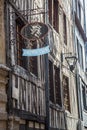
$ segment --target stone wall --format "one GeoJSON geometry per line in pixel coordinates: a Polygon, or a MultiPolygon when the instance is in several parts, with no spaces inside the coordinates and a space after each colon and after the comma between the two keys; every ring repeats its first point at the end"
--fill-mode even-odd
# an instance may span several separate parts
{"type": "Polygon", "coordinates": [[[7,124],[7,113],[6,108],[7,100],[6,87],[8,81],[8,77],[7,79],[9,69],[4,65],[2,64],[0,64],[0,130],[6,130],[7,124]]]}
{"type": "Polygon", "coordinates": [[[7,79],[8,76],[8,72],[9,70],[5,65],[6,61],[5,50],[5,38],[4,23],[4,0],[0,0],[0,130],[6,130],[7,124],[7,116],[6,107],[7,101],[6,86],[8,81],[8,77],[7,79]]]}
{"type": "Polygon", "coordinates": [[[0,62],[1,64],[5,64],[5,37],[4,24],[4,0],[0,0],[0,62]]]}

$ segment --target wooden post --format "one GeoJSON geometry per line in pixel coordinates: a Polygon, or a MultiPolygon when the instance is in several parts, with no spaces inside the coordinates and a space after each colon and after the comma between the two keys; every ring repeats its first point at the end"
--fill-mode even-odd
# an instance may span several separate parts
{"type": "Polygon", "coordinates": [[[45,57],[45,87],[46,101],[46,130],[49,130],[50,125],[49,118],[49,86],[48,73],[49,69],[48,58],[48,54],[46,54],[45,57]]]}

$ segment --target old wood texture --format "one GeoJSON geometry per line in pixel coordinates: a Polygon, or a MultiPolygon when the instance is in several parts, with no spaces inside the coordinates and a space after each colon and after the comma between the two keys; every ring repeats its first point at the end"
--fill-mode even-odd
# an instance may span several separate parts
{"type": "Polygon", "coordinates": [[[55,129],[61,129],[66,130],[66,126],[65,117],[64,111],[59,110],[51,106],[50,109],[50,128],[55,128],[53,129],[57,128],[55,129]]]}
{"type": "Polygon", "coordinates": [[[18,76],[13,74],[12,77],[12,87],[13,85],[12,90],[13,104],[13,108],[24,110],[30,112],[34,114],[36,114],[40,116],[45,116],[45,90],[43,84],[38,81],[35,82],[35,80],[34,78],[34,82],[29,80],[26,80],[18,76]],[[39,83],[35,83],[37,82],[39,82],[39,83]]]}

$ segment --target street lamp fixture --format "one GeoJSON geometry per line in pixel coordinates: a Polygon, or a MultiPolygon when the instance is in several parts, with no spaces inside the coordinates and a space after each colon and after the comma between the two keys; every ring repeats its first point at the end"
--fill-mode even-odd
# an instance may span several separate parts
{"type": "Polygon", "coordinates": [[[65,58],[69,66],[70,71],[73,71],[76,65],[77,59],[77,57],[75,56],[69,56],[65,57],[65,58]]]}
{"type": "Polygon", "coordinates": [[[72,55],[71,51],[70,53],[63,53],[61,54],[62,58],[61,57],[62,60],[61,61],[63,62],[63,55],[65,55],[65,54],[70,56],[65,56],[65,58],[69,66],[70,71],[73,71],[76,65],[77,59],[77,57],[72,55]]]}

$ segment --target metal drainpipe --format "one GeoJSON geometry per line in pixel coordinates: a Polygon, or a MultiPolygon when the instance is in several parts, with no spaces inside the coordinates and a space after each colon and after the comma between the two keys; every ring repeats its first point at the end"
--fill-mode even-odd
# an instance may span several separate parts
{"type": "MultiPolygon", "coordinates": [[[[49,130],[50,129],[50,125],[49,116],[49,79],[48,74],[49,76],[49,67],[48,58],[48,54],[46,54],[45,57],[45,90],[46,104],[46,128],[44,129],[49,130]]],[[[48,8],[48,0],[45,0],[45,13],[46,11],[45,18],[45,24],[48,24],[48,14],[47,16],[48,8]]],[[[46,40],[46,45],[48,45],[48,37],[47,35],[45,42],[46,40]]]]}

